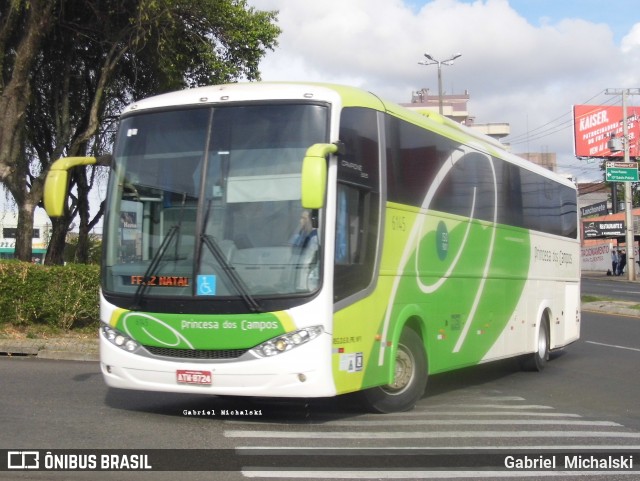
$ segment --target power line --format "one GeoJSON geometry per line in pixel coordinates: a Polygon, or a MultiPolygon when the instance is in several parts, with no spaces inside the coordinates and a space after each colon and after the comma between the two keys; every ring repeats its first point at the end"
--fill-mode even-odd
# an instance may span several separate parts
{"type": "MultiPolygon", "coordinates": [[[[573,126],[573,116],[572,112],[567,112],[559,116],[540,126],[517,135],[507,137],[506,140],[512,145],[518,145],[532,141],[536,141],[546,137],[560,132],[573,126]]],[[[601,90],[589,99],[581,103],[586,105],[594,99],[603,94],[604,94],[605,90],[601,90]]],[[[609,105],[615,103],[615,99],[609,97],[606,101],[598,105],[609,105]]]]}

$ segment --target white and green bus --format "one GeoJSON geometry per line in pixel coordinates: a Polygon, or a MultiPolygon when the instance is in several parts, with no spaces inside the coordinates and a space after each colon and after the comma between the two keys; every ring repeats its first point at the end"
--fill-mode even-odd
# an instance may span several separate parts
{"type": "MultiPolygon", "coordinates": [[[[429,375],[508,357],[522,357],[531,368],[541,370],[553,349],[562,348],[580,337],[580,265],[575,186],[571,182],[505,151],[498,143],[438,115],[415,113],[358,89],[335,85],[296,83],[252,83],[202,87],[137,101],[123,112],[113,153],[104,227],[101,291],[100,364],[107,385],[118,388],[218,395],[300,398],[325,397],[360,391],[362,402],[377,412],[410,410],[423,394],[429,375]]],[[[47,180],[45,203],[51,216],[62,215],[69,168],[96,163],[96,158],[65,158],[55,163],[47,180]]]]}

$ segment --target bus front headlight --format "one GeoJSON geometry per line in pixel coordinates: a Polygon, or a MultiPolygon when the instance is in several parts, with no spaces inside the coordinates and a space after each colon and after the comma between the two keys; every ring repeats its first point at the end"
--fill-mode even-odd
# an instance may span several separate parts
{"type": "Polygon", "coordinates": [[[114,345],[128,352],[133,352],[138,349],[139,346],[137,342],[129,337],[123,333],[111,327],[106,325],[101,325],[101,332],[105,339],[112,343],[114,345]]]}
{"type": "Polygon", "coordinates": [[[322,326],[312,326],[314,327],[305,328],[273,338],[253,348],[250,352],[258,357],[271,357],[289,351],[294,348],[304,344],[318,337],[323,331],[322,326]]]}

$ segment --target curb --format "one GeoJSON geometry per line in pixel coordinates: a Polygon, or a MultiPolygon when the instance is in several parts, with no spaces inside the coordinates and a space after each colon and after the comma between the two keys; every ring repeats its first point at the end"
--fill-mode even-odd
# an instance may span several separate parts
{"type": "Polygon", "coordinates": [[[58,338],[53,339],[0,339],[0,356],[9,357],[34,357],[42,359],[84,361],[99,361],[98,339],[58,338]]]}
{"type": "Polygon", "coordinates": [[[595,301],[597,302],[582,303],[581,307],[581,311],[586,312],[606,313],[607,314],[620,315],[630,317],[640,318],[640,304],[635,302],[615,301],[595,301]]]}
{"type": "Polygon", "coordinates": [[[43,359],[56,360],[88,361],[99,361],[99,355],[97,351],[94,353],[88,353],[67,351],[53,350],[43,349],[36,354],[36,357],[43,359]]]}

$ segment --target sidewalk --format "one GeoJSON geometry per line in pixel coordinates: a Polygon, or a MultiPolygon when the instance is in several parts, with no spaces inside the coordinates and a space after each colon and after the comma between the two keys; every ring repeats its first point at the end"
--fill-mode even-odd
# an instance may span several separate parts
{"type": "Polygon", "coordinates": [[[0,356],[30,356],[45,359],[71,360],[80,361],[98,361],[99,358],[97,334],[95,339],[83,339],[71,337],[44,339],[0,339],[0,356]]]}
{"type": "Polygon", "coordinates": [[[607,275],[606,271],[582,271],[582,277],[595,278],[601,278],[604,280],[618,281],[635,282],[640,282],[640,267],[636,272],[636,279],[632,281],[629,281],[628,276],[626,272],[619,276],[607,275]]]}

